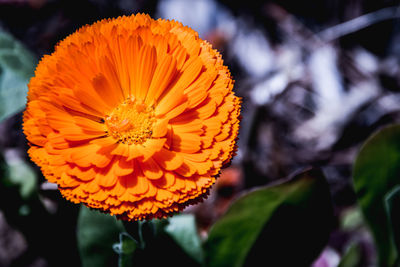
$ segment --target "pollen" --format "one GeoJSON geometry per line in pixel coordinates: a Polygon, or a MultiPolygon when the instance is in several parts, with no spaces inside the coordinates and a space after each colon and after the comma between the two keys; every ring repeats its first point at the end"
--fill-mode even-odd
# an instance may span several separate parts
{"type": "Polygon", "coordinates": [[[129,97],[123,102],[114,108],[110,114],[105,119],[105,123],[108,129],[107,133],[120,143],[127,144],[141,144],[143,143],[152,136],[152,130],[155,119],[154,116],[154,108],[146,106],[141,100],[138,100],[133,97],[129,97]]]}

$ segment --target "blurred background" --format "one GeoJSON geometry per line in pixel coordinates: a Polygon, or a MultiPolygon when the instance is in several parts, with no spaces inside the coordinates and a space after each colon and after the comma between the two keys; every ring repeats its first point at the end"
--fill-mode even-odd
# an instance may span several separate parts
{"type": "Polygon", "coordinates": [[[0,153],[3,176],[0,181],[0,266],[79,266],[80,262],[76,244],[76,224],[79,206],[66,202],[51,184],[46,183],[39,170],[29,160],[26,153],[27,145],[21,128],[25,86],[33,74],[32,70],[43,55],[52,53],[55,44],[85,24],[90,24],[100,19],[141,12],[148,13],[154,18],[175,19],[199,32],[201,38],[207,40],[221,53],[235,80],[235,92],[243,98],[242,119],[237,154],[230,167],[223,171],[207,200],[202,204],[190,207],[185,212],[194,214],[200,236],[206,236],[209,228],[226,210],[231,201],[247,189],[272,183],[306,167],[320,167],[329,183],[334,211],[333,227],[327,246],[312,266],[337,266],[350,243],[357,241],[360,260],[358,266],[373,266],[376,261],[376,252],[371,235],[367,230],[357,205],[351,179],[354,160],[363,142],[375,131],[383,126],[400,121],[400,17],[399,0],[308,0],[296,1],[274,0],[267,1],[181,0],[0,0],[0,72],[0,114],[2,121],[0,125],[0,153]],[[10,84],[22,89],[13,95],[5,88],[10,84]],[[10,58],[12,53],[20,58],[10,58]]]}

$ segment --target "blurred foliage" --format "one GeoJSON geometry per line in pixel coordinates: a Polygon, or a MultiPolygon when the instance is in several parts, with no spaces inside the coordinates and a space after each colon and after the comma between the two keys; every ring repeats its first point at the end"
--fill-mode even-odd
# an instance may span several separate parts
{"type": "Polygon", "coordinates": [[[125,227],[113,217],[94,211],[82,206],[78,222],[78,243],[81,254],[83,266],[109,266],[116,262],[114,251],[119,255],[119,266],[132,266],[132,257],[134,266],[148,263],[152,254],[156,253],[157,257],[161,257],[162,251],[167,249],[170,256],[164,259],[164,264],[172,260],[171,264],[175,261],[174,266],[195,266],[239,266],[258,263],[262,259],[272,265],[287,266],[309,266],[322,250],[326,243],[331,230],[332,210],[328,187],[322,173],[317,170],[308,170],[281,184],[265,188],[255,189],[236,200],[227,213],[214,224],[203,246],[198,235],[194,217],[190,214],[177,215],[168,219],[143,222],[124,223],[125,227]],[[171,257],[175,250],[189,255],[192,259],[171,257]],[[300,246],[307,237],[309,242],[307,246],[300,246]],[[141,247],[142,237],[146,242],[141,247]],[[202,260],[205,253],[206,261],[202,260]],[[167,246],[160,247],[160,243],[167,246]]]}
{"type": "Polygon", "coordinates": [[[136,249],[138,245],[137,246],[137,241],[132,238],[129,234],[125,233],[121,233],[120,236],[120,242],[116,244],[112,245],[114,250],[119,256],[118,266],[123,266],[125,267],[132,266],[132,255],[133,253],[136,249]]]}
{"type": "Polygon", "coordinates": [[[50,266],[57,266],[60,258],[64,257],[63,264],[71,266],[76,266],[78,258],[76,247],[68,247],[68,257],[65,257],[65,253],[58,244],[61,242],[71,244],[76,244],[75,232],[76,218],[76,209],[72,205],[62,202],[57,206],[56,210],[46,204],[49,200],[39,194],[36,181],[36,177],[28,163],[19,159],[10,163],[1,158],[0,163],[1,168],[0,175],[0,209],[11,226],[21,232],[30,248],[25,252],[14,262],[14,266],[28,266],[38,255],[44,259],[50,266]],[[22,182],[22,178],[26,178],[26,183],[22,182]],[[65,228],[64,225],[70,225],[65,228]]]}
{"type": "Polygon", "coordinates": [[[253,266],[261,261],[272,266],[309,266],[326,244],[330,233],[333,214],[328,186],[322,173],[316,170],[312,170],[296,175],[293,179],[279,185],[258,189],[243,196],[234,202],[226,214],[213,225],[205,246],[207,255],[207,266],[239,266],[246,265],[253,266]],[[307,246],[302,245],[307,238],[307,246]]]}
{"type": "MultiPolygon", "coordinates": [[[[385,128],[376,133],[366,141],[358,155],[355,163],[353,176],[355,189],[359,203],[374,236],[379,256],[379,262],[380,266],[393,266],[398,259],[399,254],[396,250],[395,244],[393,238],[393,233],[388,215],[386,212],[385,204],[388,193],[394,188],[399,185],[400,167],[400,125],[393,125],[385,128]]],[[[394,227],[398,227],[398,224],[394,227]]]]}
{"type": "Polygon", "coordinates": [[[400,212],[399,214],[400,206],[400,185],[397,185],[394,189],[387,194],[385,198],[386,209],[387,215],[389,219],[389,224],[392,231],[394,240],[397,250],[397,257],[396,261],[399,265],[400,263],[400,227],[399,229],[400,223],[400,212]]]}
{"type": "MultiPolygon", "coordinates": [[[[1,148],[0,163],[0,208],[8,224],[20,231],[29,247],[20,257],[13,262],[14,266],[27,266],[39,256],[43,258],[49,264],[55,266],[64,255],[63,250],[54,245],[62,241],[68,243],[76,243],[74,226],[76,218],[74,209],[62,202],[54,211],[54,206],[49,199],[39,194],[38,173],[26,159],[26,155],[16,148],[1,148]],[[72,223],[73,227],[69,227],[65,229],[58,229],[63,226],[61,222],[66,223],[72,223]]],[[[33,55],[18,41],[7,33],[0,31],[0,119],[3,123],[3,128],[9,118],[22,110],[26,102],[27,84],[34,71],[37,61],[33,55]]],[[[76,266],[77,252],[73,247],[68,249],[70,257],[65,258],[63,263],[76,266]]],[[[3,135],[2,140],[8,140],[3,135]]],[[[18,129],[21,133],[21,125],[18,129]]]]}
{"type": "MultiPolygon", "coordinates": [[[[116,218],[88,208],[82,205],[79,213],[77,235],[78,246],[82,260],[82,266],[84,267],[99,266],[97,267],[106,266],[112,266],[114,261],[115,263],[117,258],[113,250],[113,245],[118,242],[119,236],[124,229],[122,223],[116,220],[116,218]]],[[[120,246],[120,254],[124,254],[124,245],[123,242],[120,246]]]]}
{"type": "Polygon", "coordinates": [[[181,246],[183,250],[195,260],[199,263],[204,263],[204,255],[200,238],[198,234],[195,218],[192,214],[183,214],[181,215],[177,215],[173,217],[168,219],[168,224],[165,228],[166,233],[170,235],[175,241],[177,243],[181,246]]]}
{"type": "Polygon", "coordinates": [[[34,73],[34,71],[37,61],[33,55],[19,42],[10,35],[4,32],[0,31],[0,121],[11,115],[23,109],[26,102],[27,84],[34,73]]]}
{"type": "MultiPolygon", "coordinates": [[[[82,267],[113,266],[117,265],[125,267],[130,266],[141,266],[150,262],[157,262],[163,253],[157,250],[162,250],[166,253],[170,253],[176,250],[183,255],[187,253],[196,260],[200,264],[202,260],[201,255],[201,244],[196,232],[196,226],[192,215],[180,215],[164,220],[156,220],[141,222],[127,222],[117,221],[115,217],[81,206],[78,222],[78,245],[82,261],[82,267]],[[154,251],[157,251],[157,257],[154,257],[154,251]],[[200,255],[195,254],[199,251],[200,255]]],[[[182,257],[177,266],[187,266],[188,263],[193,266],[197,266],[195,261],[186,256],[188,258],[182,257]]],[[[173,257],[165,260],[166,263],[176,259],[173,257]]]]}
{"type": "Polygon", "coordinates": [[[339,267],[361,267],[361,251],[360,244],[354,243],[352,244],[351,244],[343,256],[338,266],[339,267]]]}
{"type": "Polygon", "coordinates": [[[351,231],[356,229],[360,227],[364,223],[362,215],[362,211],[357,207],[348,210],[344,212],[343,213],[340,223],[341,223],[340,227],[344,230],[351,231]]]}
{"type": "Polygon", "coordinates": [[[26,200],[33,196],[37,191],[37,175],[33,168],[20,158],[13,158],[9,157],[5,159],[8,161],[4,163],[5,165],[7,175],[4,178],[4,182],[10,186],[18,186],[20,195],[21,195],[22,199],[26,200]]]}

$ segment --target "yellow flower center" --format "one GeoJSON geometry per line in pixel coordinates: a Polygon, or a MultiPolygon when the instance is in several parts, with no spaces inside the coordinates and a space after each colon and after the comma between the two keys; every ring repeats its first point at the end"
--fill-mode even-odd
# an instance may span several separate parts
{"type": "Polygon", "coordinates": [[[154,115],[154,108],[148,107],[140,100],[136,100],[132,97],[127,99],[116,107],[112,111],[105,119],[105,123],[108,129],[108,135],[116,139],[120,142],[126,144],[142,144],[149,138],[152,136],[152,128],[155,120],[154,115]]]}

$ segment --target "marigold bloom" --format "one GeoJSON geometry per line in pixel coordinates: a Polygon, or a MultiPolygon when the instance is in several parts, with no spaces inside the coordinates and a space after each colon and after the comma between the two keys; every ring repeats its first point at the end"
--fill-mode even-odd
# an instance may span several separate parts
{"type": "Polygon", "coordinates": [[[155,20],[146,15],[139,14],[126,17],[100,21],[92,25],[83,27],[59,43],[52,54],[44,56],[38,66],[29,84],[28,102],[24,116],[24,131],[30,144],[29,155],[34,162],[39,165],[46,179],[57,184],[63,196],[72,202],[81,203],[128,220],[146,219],[166,216],[202,199],[208,192],[221,168],[230,161],[233,155],[239,126],[240,100],[232,91],[233,83],[229,70],[223,63],[220,54],[211,48],[210,44],[200,39],[195,31],[175,21],[155,20]]]}

